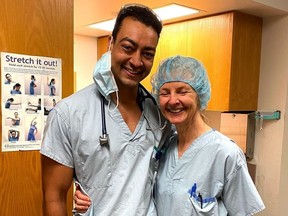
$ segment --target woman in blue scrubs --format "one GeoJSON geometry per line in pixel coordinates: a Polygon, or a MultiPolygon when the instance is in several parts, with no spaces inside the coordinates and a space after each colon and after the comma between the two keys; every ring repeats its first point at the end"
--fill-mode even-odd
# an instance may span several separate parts
{"type": "Polygon", "coordinates": [[[37,122],[35,121],[37,117],[33,118],[33,119],[30,124],[29,133],[28,131],[28,136],[27,140],[30,141],[34,141],[36,140],[35,136],[38,131],[36,126],[37,122]]]}
{"type": "Polygon", "coordinates": [[[21,90],[20,92],[21,84],[20,83],[16,83],[13,87],[13,89],[9,92],[13,95],[16,94],[22,94],[21,90]]]}
{"type": "MultiPolygon", "coordinates": [[[[46,84],[49,86],[50,90],[50,96],[55,96],[56,95],[56,91],[55,82],[56,82],[54,78],[53,78],[50,80],[51,81],[46,84]]],[[[49,79],[48,76],[47,79],[49,79]]]]}
{"type": "Polygon", "coordinates": [[[29,85],[29,89],[30,95],[34,95],[35,91],[34,92],[34,88],[38,87],[37,86],[35,82],[36,82],[36,79],[34,75],[31,75],[31,80],[29,85]]]}
{"type": "Polygon", "coordinates": [[[174,124],[177,130],[177,134],[173,137],[171,137],[170,142],[167,146],[166,152],[160,160],[160,167],[158,172],[155,190],[155,198],[158,216],[191,215],[227,215],[231,216],[240,215],[252,215],[264,209],[265,207],[248,172],[245,156],[239,147],[231,140],[205,123],[203,116],[201,112],[205,109],[210,98],[210,83],[204,67],[198,60],[188,57],[176,56],[167,59],[159,66],[156,74],[152,79],[153,92],[158,100],[160,107],[162,113],[167,120],[174,124]]]}
{"type": "Polygon", "coordinates": [[[14,118],[12,117],[7,117],[7,119],[11,119],[11,125],[14,126],[19,126],[20,124],[20,120],[21,120],[19,116],[18,112],[14,112],[14,118]]]}

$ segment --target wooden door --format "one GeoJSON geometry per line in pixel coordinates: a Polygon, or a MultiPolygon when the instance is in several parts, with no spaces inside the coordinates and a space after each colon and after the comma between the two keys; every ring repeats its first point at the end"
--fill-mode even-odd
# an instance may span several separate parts
{"type": "MultiPolygon", "coordinates": [[[[66,97],[74,92],[73,85],[73,6],[73,0],[1,0],[0,13],[1,17],[0,22],[0,52],[7,52],[27,55],[44,56],[62,59],[62,97],[66,97]]],[[[0,216],[42,216],[42,203],[41,170],[40,155],[39,151],[9,152],[0,152],[0,216]]],[[[71,215],[72,203],[72,197],[71,190],[68,201],[69,215],[71,215]]],[[[2,138],[2,124],[0,130],[2,138]]],[[[2,109],[0,119],[2,122],[2,109]]]]}

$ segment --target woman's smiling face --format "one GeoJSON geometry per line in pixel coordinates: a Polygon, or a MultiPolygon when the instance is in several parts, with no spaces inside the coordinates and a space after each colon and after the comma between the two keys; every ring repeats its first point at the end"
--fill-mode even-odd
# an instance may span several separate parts
{"type": "Polygon", "coordinates": [[[186,124],[192,122],[196,112],[197,113],[200,112],[198,96],[191,86],[183,82],[167,82],[160,88],[159,95],[159,103],[161,111],[165,118],[173,124],[177,125],[186,124]]]}

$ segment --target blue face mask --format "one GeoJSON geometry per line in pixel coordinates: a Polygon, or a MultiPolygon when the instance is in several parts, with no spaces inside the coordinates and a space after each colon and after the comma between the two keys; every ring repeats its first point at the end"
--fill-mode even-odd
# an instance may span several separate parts
{"type": "Polygon", "coordinates": [[[96,85],[100,93],[107,99],[108,99],[110,94],[114,92],[118,92],[118,88],[114,78],[114,76],[111,70],[111,51],[109,51],[102,55],[102,56],[100,60],[96,63],[93,74],[93,78],[96,85]]]}

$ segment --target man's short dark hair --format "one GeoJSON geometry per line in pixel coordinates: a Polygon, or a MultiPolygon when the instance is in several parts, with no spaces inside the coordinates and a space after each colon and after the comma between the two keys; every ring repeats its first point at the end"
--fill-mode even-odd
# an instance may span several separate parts
{"type": "Polygon", "coordinates": [[[116,20],[112,34],[113,39],[116,40],[117,35],[121,27],[123,20],[128,17],[132,17],[142,23],[149,27],[151,26],[157,33],[159,39],[162,28],[162,23],[160,19],[153,11],[153,10],[143,5],[139,4],[128,4],[123,6],[120,10],[116,19],[116,20]]]}

